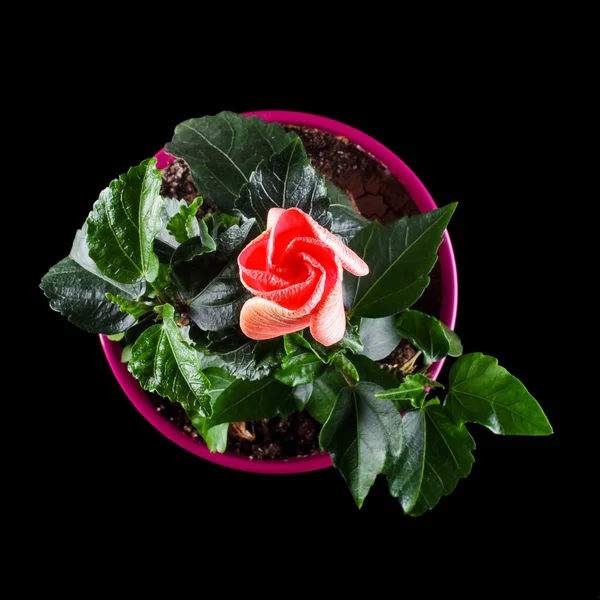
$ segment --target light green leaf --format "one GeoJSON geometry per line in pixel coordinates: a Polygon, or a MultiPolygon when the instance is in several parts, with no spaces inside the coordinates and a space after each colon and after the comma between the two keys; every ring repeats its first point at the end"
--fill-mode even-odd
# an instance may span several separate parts
{"type": "Polygon", "coordinates": [[[404,382],[397,388],[380,392],[375,396],[380,399],[390,400],[394,400],[400,411],[407,411],[422,407],[428,392],[425,388],[440,388],[444,386],[432,380],[421,374],[415,375],[407,375],[404,382]]]}
{"type": "Polygon", "coordinates": [[[70,255],[51,268],[42,280],[40,286],[49,300],[52,309],[66,316],[72,323],[85,330],[92,333],[116,334],[124,331],[135,323],[136,317],[121,311],[119,306],[113,303],[106,297],[107,293],[132,301],[138,299],[145,291],[145,282],[141,281],[135,284],[123,284],[112,280],[99,270],[95,264],[89,257],[86,236],[87,225],[76,233],[70,255]]]}
{"type": "Polygon", "coordinates": [[[472,353],[459,358],[452,367],[449,378],[450,382],[447,398],[443,404],[448,407],[454,423],[475,422],[485,426],[497,434],[508,435],[548,435],[554,432],[542,409],[520,381],[498,365],[497,359],[478,353],[472,353]]]}
{"type": "Polygon", "coordinates": [[[185,160],[190,167],[195,186],[208,201],[218,206],[226,212],[231,212],[241,189],[261,162],[284,148],[297,137],[295,133],[288,133],[278,123],[268,123],[256,117],[247,118],[231,112],[222,112],[214,116],[208,116],[183,122],[176,127],[172,141],[166,145],[166,151],[170,154],[185,160]]]}
{"type": "Polygon", "coordinates": [[[446,325],[443,323],[441,323],[445,333],[447,339],[449,343],[449,348],[448,355],[454,357],[458,357],[462,355],[463,351],[463,347],[461,342],[457,334],[446,325]]]}
{"type": "Polygon", "coordinates": [[[344,273],[344,299],[346,307],[350,309],[349,316],[353,315],[371,318],[380,318],[398,313],[410,307],[421,295],[429,283],[428,275],[437,260],[437,250],[442,240],[442,236],[457,205],[451,204],[442,208],[427,213],[400,219],[384,227],[377,222],[373,222],[361,230],[352,240],[349,247],[361,257],[369,265],[370,273],[363,277],[357,277],[348,273],[344,273]]]}
{"type": "Polygon", "coordinates": [[[293,387],[311,383],[321,375],[326,370],[326,365],[320,357],[315,352],[300,352],[289,354],[283,358],[280,369],[275,372],[274,377],[281,382],[289,386],[293,387]]]}
{"type": "Polygon", "coordinates": [[[130,371],[138,380],[144,389],[156,392],[160,395],[182,405],[187,412],[196,412],[203,416],[210,414],[210,405],[208,393],[210,382],[201,370],[196,351],[183,341],[174,319],[174,309],[170,304],[162,307],[163,322],[150,327],[143,332],[134,344],[128,367],[130,371]]]}
{"type": "Polygon", "coordinates": [[[402,440],[402,419],[392,403],[379,400],[374,396],[382,388],[372,383],[359,382],[354,388],[345,388],[338,394],[335,405],[320,434],[320,445],[323,450],[330,452],[335,467],[339,470],[346,481],[358,506],[361,507],[378,474],[382,472],[388,457],[395,458],[400,455],[402,440]]]}
{"type": "Polygon", "coordinates": [[[259,165],[251,175],[248,182],[242,189],[235,206],[245,216],[255,218],[261,231],[266,229],[267,215],[271,208],[298,208],[306,213],[323,226],[330,226],[331,216],[328,211],[329,202],[323,176],[318,173],[308,159],[301,140],[297,138],[284,148],[267,160],[259,165]]]}
{"type": "Polygon", "coordinates": [[[412,516],[418,516],[434,507],[442,497],[454,491],[459,479],[465,477],[470,473],[474,460],[471,453],[475,447],[475,443],[464,426],[457,427],[451,422],[443,408],[437,404],[432,403],[423,408],[408,413],[402,418],[403,444],[400,455],[388,475],[390,493],[399,499],[404,511],[412,516]]]}
{"type": "Polygon", "coordinates": [[[375,361],[382,360],[391,354],[399,344],[401,339],[395,328],[395,323],[396,317],[392,315],[383,318],[375,319],[362,318],[360,321],[359,334],[364,347],[358,354],[362,354],[375,361]]]}
{"type": "MultiPolygon", "coordinates": [[[[200,224],[196,216],[197,212],[203,202],[202,197],[197,197],[189,206],[185,203],[180,205],[179,210],[169,220],[167,226],[167,231],[174,237],[177,242],[182,243],[190,239],[200,235],[200,224]]],[[[208,231],[206,228],[206,235],[208,235],[208,231]]]]}
{"type": "Polygon", "coordinates": [[[130,314],[136,320],[153,309],[153,305],[148,302],[143,302],[131,300],[117,294],[117,296],[107,291],[106,298],[119,306],[121,311],[130,314]]]}
{"type": "Polygon", "coordinates": [[[360,376],[356,368],[352,362],[343,354],[339,354],[334,357],[333,364],[337,370],[346,374],[352,378],[356,381],[360,381],[360,376]]]}
{"type": "Polygon", "coordinates": [[[148,159],[110,183],[109,187],[102,191],[87,220],[87,242],[91,259],[95,262],[99,270],[112,279],[125,284],[132,284],[145,280],[152,282],[158,274],[159,261],[153,250],[154,239],[162,227],[162,209],[163,201],[160,196],[161,174],[155,167],[157,159],[148,159]]]}

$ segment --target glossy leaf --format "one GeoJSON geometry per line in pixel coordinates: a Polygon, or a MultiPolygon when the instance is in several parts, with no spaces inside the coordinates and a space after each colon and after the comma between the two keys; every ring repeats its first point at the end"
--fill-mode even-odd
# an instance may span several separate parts
{"type": "Polygon", "coordinates": [[[261,161],[266,160],[284,148],[297,137],[295,133],[288,133],[278,123],[268,123],[256,117],[247,118],[231,112],[222,112],[214,116],[207,116],[186,121],[177,126],[171,142],[166,145],[166,151],[170,154],[185,160],[190,167],[194,184],[201,194],[211,203],[230,213],[242,187],[248,180],[261,161]]]}
{"type": "Polygon", "coordinates": [[[352,356],[352,361],[357,370],[361,381],[367,381],[379,385],[383,390],[398,387],[400,382],[395,376],[388,371],[382,368],[383,367],[365,356],[357,355],[352,356]]]}
{"type": "Polygon", "coordinates": [[[204,374],[210,382],[210,387],[207,393],[210,397],[213,403],[224,390],[237,379],[229,373],[226,368],[210,367],[203,370],[204,374]]]}
{"type": "Polygon", "coordinates": [[[69,256],[51,268],[42,280],[40,286],[50,301],[51,308],[67,317],[72,323],[89,332],[94,333],[114,334],[125,331],[135,323],[136,317],[120,310],[119,306],[106,297],[108,293],[133,301],[141,296],[145,289],[145,281],[134,284],[124,284],[113,281],[100,271],[89,257],[86,239],[86,225],[84,228],[77,233],[69,256]]]}
{"type": "Polygon", "coordinates": [[[341,390],[348,387],[347,383],[343,376],[334,367],[330,366],[326,370],[320,377],[313,382],[313,390],[306,406],[307,412],[320,423],[323,424],[327,421],[335,404],[337,396],[341,390]]]}
{"type": "Polygon", "coordinates": [[[158,274],[159,261],[153,250],[154,239],[162,227],[162,209],[163,201],[160,196],[161,174],[155,167],[157,159],[148,159],[110,183],[109,187],[102,191],[87,220],[87,241],[90,257],[105,275],[118,282],[132,284],[145,280],[152,282],[158,274]]]}
{"type": "Polygon", "coordinates": [[[293,396],[295,401],[296,409],[300,411],[304,410],[313,392],[313,386],[314,385],[311,383],[296,386],[293,390],[293,396]]]}
{"type": "Polygon", "coordinates": [[[399,500],[405,512],[413,516],[418,516],[434,507],[444,495],[450,494],[455,488],[459,479],[465,477],[470,473],[474,460],[471,452],[476,445],[465,427],[454,425],[440,404],[431,403],[420,409],[408,413],[402,418],[403,444],[400,455],[388,476],[390,493],[399,500]]]}
{"type": "Polygon", "coordinates": [[[363,353],[364,347],[359,332],[359,326],[347,324],[343,339],[337,344],[341,348],[347,349],[354,353],[363,353]]]}
{"type": "Polygon", "coordinates": [[[359,332],[360,339],[363,345],[363,349],[359,353],[375,361],[382,360],[388,356],[394,351],[401,341],[401,337],[397,332],[395,326],[396,317],[392,315],[383,318],[375,319],[364,318],[360,319],[359,332]]]}
{"type": "Polygon", "coordinates": [[[328,211],[329,203],[323,176],[319,174],[308,159],[301,140],[297,138],[283,149],[261,164],[257,168],[251,175],[248,182],[242,189],[235,206],[245,216],[255,218],[261,231],[267,229],[267,214],[271,208],[297,208],[309,215],[322,226],[330,226],[331,217],[328,211]]]}
{"type": "Polygon", "coordinates": [[[295,402],[290,388],[276,380],[268,377],[255,381],[236,380],[221,393],[214,403],[213,412],[208,424],[214,426],[223,423],[258,420],[279,415],[290,415],[295,409],[295,402]]]}
{"type": "Polygon", "coordinates": [[[130,314],[136,320],[153,309],[153,305],[148,302],[142,302],[129,299],[117,294],[117,296],[107,291],[106,298],[115,304],[117,304],[122,312],[130,314]]]}
{"type": "Polygon", "coordinates": [[[383,391],[376,394],[377,399],[394,400],[399,410],[404,411],[411,410],[422,407],[428,392],[427,388],[440,388],[444,386],[421,374],[407,375],[404,382],[397,388],[383,391]]]}
{"type": "Polygon", "coordinates": [[[486,426],[496,434],[509,435],[549,435],[554,431],[540,406],[519,380],[498,364],[497,359],[477,352],[460,357],[450,371],[448,395],[445,402],[455,423],[474,422],[486,426]]]}
{"type": "Polygon", "coordinates": [[[282,361],[280,369],[275,372],[274,377],[281,382],[292,387],[311,383],[321,375],[325,371],[326,366],[322,359],[313,352],[304,352],[291,355],[287,355],[282,361]]]}
{"type": "MultiPolygon", "coordinates": [[[[177,242],[181,243],[200,235],[200,224],[196,216],[197,212],[203,202],[202,197],[198,197],[189,205],[186,203],[180,204],[179,210],[169,219],[167,226],[167,231],[174,237],[177,242]]],[[[208,231],[206,228],[206,233],[208,236],[208,231]]]]}
{"type": "Polygon", "coordinates": [[[344,297],[346,307],[350,309],[350,314],[370,318],[380,318],[398,313],[410,307],[421,295],[429,283],[428,275],[437,259],[437,250],[442,240],[442,236],[457,205],[451,204],[445,207],[423,214],[403,218],[383,227],[377,222],[373,222],[359,232],[348,246],[369,265],[370,271],[368,275],[359,278],[348,273],[344,277],[344,297]]]}
{"type": "Polygon", "coordinates": [[[399,457],[402,443],[402,419],[393,404],[377,399],[374,394],[382,389],[375,384],[359,382],[354,388],[344,388],[338,395],[332,411],[320,434],[320,445],[322,449],[330,452],[334,464],[346,481],[358,506],[361,507],[378,474],[382,472],[389,456],[393,458],[399,457]]]}
{"type": "Polygon", "coordinates": [[[450,346],[447,335],[442,323],[436,318],[416,310],[407,310],[400,315],[396,322],[396,327],[400,336],[408,341],[422,352],[425,366],[443,358],[449,354],[450,346]]]}
{"type": "Polygon", "coordinates": [[[210,382],[201,370],[196,351],[186,344],[182,339],[174,319],[174,308],[170,305],[163,305],[162,310],[163,323],[151,326],[142,333],[133,346],[128,368],[146,390],[156,392],[160,395],[182,405],[186,411],[196,412],[203,416],[210,414],[210,405],[208,393],[210,382]]]}
{"type": "Polygon", "coordinates": [[[337,370],[345,374],[350,377],[355,381],[360,381],[360,376],[356,368],[352,362],[343,354],[339,354],[334,357],[333,364],[337,370]]]}
{"type": "Polygon", "coordinates": [[[454,357],[460,357],[463,353],[463,347],[460,339],[457,334],[446,325],[442,323],[443,328],[447,339],[449,343],[449,348],[448,355],[454,357]]]}

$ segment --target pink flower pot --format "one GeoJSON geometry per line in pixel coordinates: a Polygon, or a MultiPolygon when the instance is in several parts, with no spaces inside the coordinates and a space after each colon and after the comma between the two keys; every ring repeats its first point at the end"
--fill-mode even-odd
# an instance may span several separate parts
{"type": "MultiPolygon", "coordinates": [[[[255,461],[232,453],[211,453],[200,438],[192,438],[162,416],[122,362],[120,345],[101,334],[100,341],[113,374],[130,400],[147,421],[168,438],[190,452],[209,461],[238,470],[269,474],[288,474],[306,472],[325,468],[332,465],[330,455],[323,454],[280,460],[255,461]]],[[[304,113],[285,111],[259,111],[244,114],[248,116],[256,116],[268,121],[275,121],[285,125],[299,125],[317,129],[347,138],[352,142],[371,154],[403,184],[418,207],[423,212],[434,210],[437,206],[424,186],[404,162],[376,140],[356,129],[331,119],[304,113]]],[[[458,297],[456,264],[448,232],[445,232],[439,251],[439,258],[442,276],[441,319],[452,329],[455,325],[458,297]]],[[[159,169],[164,168],[175,159],[162,150],[156,154],[159,169]]],[[[443,364],[443,360],[433,365],[432,372],[433,380],[438,376],[443,364]]]]}

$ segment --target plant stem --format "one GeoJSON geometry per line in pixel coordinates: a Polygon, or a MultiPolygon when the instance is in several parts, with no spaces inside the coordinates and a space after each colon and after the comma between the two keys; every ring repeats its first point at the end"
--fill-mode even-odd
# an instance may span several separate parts
{"type": "Polygon", "coordinates": [[[344,371],[339,371],[347,383],[350,388],[354,388],[356,383],[353,379],[348,376],[344,371]]]}

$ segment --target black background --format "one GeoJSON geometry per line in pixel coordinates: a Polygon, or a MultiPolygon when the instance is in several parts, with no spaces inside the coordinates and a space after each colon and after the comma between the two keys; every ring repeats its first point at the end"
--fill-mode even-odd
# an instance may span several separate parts
{"type": "MultiPolygon", "coordinates": [[[[420,178],[440,206],[456,200],[460,203],[449,228],[458,264],[460,294],[457,327],[467,352],[480,351],[498,357],[500,364],[522,379],[545,410],[556,432],[548,438],[502,438],[476,425],[469,426],[477,444],[473,471],[433,512],[416,519],[403,516],[397,501],[389,496],[384,481],[378,481],[359,512],[341,478],[333,469],[293,476],[262,476],[228,470],[194,457],[159,434],[136,412],[112,376],[95,335],[87,335],[50,310],[40,290],[34,294],[44,342],[39,344],[42,371],[31,376],[56,390],[39,412],[36,463],[45,500],[38,508],[45,532],[84,547],[109,538],[117,545],[139,536],[188,537],[209,548],[220,539],[235,556],[293,555],[305,543],[317,554],[331,552],[330,538],[362,532],[376,554],[379,540],[408,540],[411,535],[448,540],[444,531],[464,540],[495,539],[510,543],[518,554],[559,534],[564,524],[558,517],[560,498],[561,395],[548,374],[562,369],[567,358],[541,310],[555,294],[551,268],[547,260],[547,229],[552,217],[541,209],[545,200],[541,185],[548,173],[537,152],[549,139],[538,109],[545,96],[529,73],[509,73],[500,68],[488,77],[475,70],[462,78],[452,71],[423,83],[409,81],[377,66],[357,78],[323,85],[264,77],[220,81],[218,68],[190,80],[178,60],[161,69],[141,62],[135,67],[136,85],[116,65],[92,66],[85,75],[71,69],[55,72],[57,109],[42,109],[47,147],[37,166],[61,182],[49,195],[39,190],[46,225],[34,270],[38,282],[49,267],[67,255],[76,229],[82,224],[100,190],[129,167],[154,154],[169,140],[175,125],[187,118],[229,110],[287,109],[315,113],[345,122],[375,137],[404,160],[420,178]]],[[[448,365],[440,378],[447,381],[448,365]]]]}

